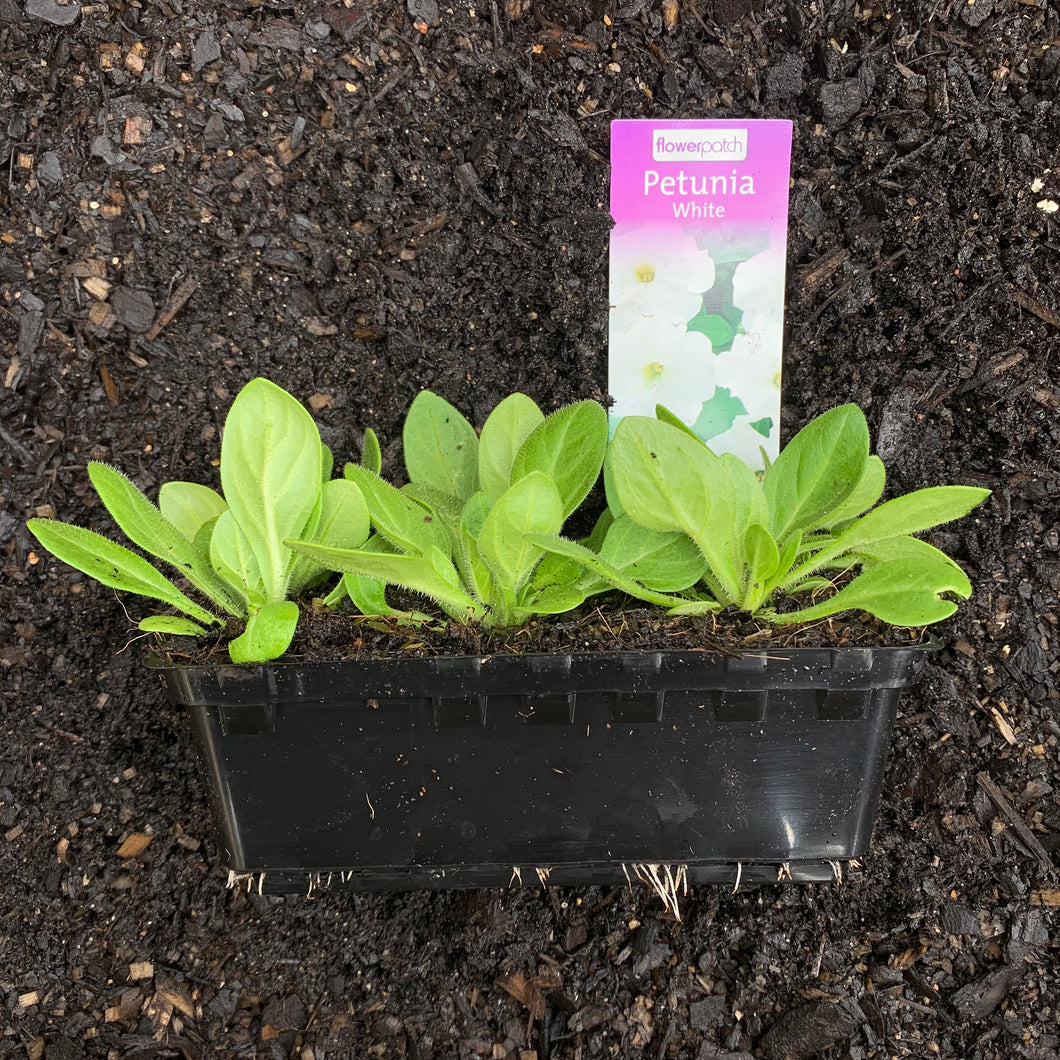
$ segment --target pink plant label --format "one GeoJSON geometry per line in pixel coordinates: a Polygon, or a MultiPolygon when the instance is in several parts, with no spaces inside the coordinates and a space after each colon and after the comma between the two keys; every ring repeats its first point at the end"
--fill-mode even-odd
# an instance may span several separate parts
{"type": "Polygon", "coordinates": [[[779,448],[784,292],[792,123],[785,120],[642,120],[617,120],[611,123],[611,212],[615,223],[610,245],[609,388],[613,399],[612,422],[626,415],[655,415],[656,405],[663,405],[686,423],[717,453],[732,452],[753,466],[762,467],[762,450],[773,460],[779,448]]]}

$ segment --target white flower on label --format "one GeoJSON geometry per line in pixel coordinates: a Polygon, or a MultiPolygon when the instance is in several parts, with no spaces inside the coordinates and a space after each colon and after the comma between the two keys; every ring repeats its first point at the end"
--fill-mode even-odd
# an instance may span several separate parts
{"type": "Polygon", "coordinates": [[[715,278],[714,262],[707,251],[700,250],[693,237],[674,234],[663,228],[618,228],[611,234],[610,293],[613,320],[612,328],[629,328],[636,320],[645,318],[667,323],[684,324],[696,316],[702,306],[702,294],[713,286],[715,278]]]}
{"type": "Polygon", "coordinates": [[[703,403],[714,391],[716,359],[709,339],[700,333],[687,331],[684,324],[664,323],[643,319],[629,323],[621,332],[612,328],[609,347],[610,369],[610,387],[615,403],[611,411],[615,416],[638,415],[655,416],[655,404],[662,404],[689,423],[694,421],[703,403]]]}
{"type": "MultiPolygon", "coordinates": [[[[753,256],[736,267],[733,278],[733,304],[747,316],[768,317],[775,320],[783,320],[783,297],[785,277],[785,257],[780,249],[769,249],[753,256]]],[[[749,330],[745,322],[744,329],[749,330]]]]}
{"type": "Polygon", "coordinates": [[[761,466],[760,447],[764,447],[769,458],[773,460],[779,451],[779,421],[783,336],[783,324],[767,315],[757,315],[744,319],[745,331],[735,337],[731,350],[717,355],[715,367],[715,382],[718,387],[723,387],[743,404],[745,411],[737,417],[730,429],[707,441],[713,451],[733,453],[752,466],[761,466]]]}

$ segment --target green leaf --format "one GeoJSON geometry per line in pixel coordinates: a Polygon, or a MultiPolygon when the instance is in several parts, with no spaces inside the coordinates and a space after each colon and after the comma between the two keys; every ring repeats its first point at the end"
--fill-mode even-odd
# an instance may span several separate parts
{"type": "Polygon", "coordinates": [[[478,537],[494,502],[484,491],[478,491],[469,499],[462,512],[460,521],[457,553],[460,569],[464,576],[464,581],[476,598],[484,602],[492,600],[493,573],[481,555],[478,546],[478,537]]]}
{"type": "Polygon", "coordinates": [[[166,518],[124,474],[102,463],[92,462],[88,466],[89,477],[108,511],[129,538],[147,553],[174,566],[197,588],[230,613],[236,613],[235,605],[202,556],[184,534],[166,518]]]}
{"type": "Polygon", "coordinates": [[[852,495],[862,481],[869,455],[869,434],[864,415],[855,404],[846,404],[819,416],[802,429],[781,452],[765,476],[764,489],[771,514],[771,531],[775,540],[782,541],[792,532],[824,525],[852,495]]]}
{"type": "Polygon", "coordinates": [[[966,597],[971,594],[972,588],[967,576],[957,563],[936,547],[920,539],[903,535],[872,543],[836,558],[829,566],[836,568],[845,568],[859,562],[865,570],[879,563],[898,560],[948,564],[954,569],[954,578],[960,582],[963,589],[962,595],[966,597]]]}
{"type": "Polygon", "coordinates": [[[410,481],[428,483],[465,501],[478,487],[478,439],[472,425],[447,401],[427,389],[416,395],[405,421],[403,431],[405,461],[410,481]]]}
{"type": "Polygon", "coordinates": [[[193,482],[173,481],[164,483],[160,488],[158,502],[161,515],[178,529],[188,541],[193,542],[202,526],[227,510],[227,504],[217,492],[205,486],[193,482]]]}
{"type": "Polygon", "coordinates": [[[218,620],[210,613],[190,599],[142,557],[90,530],[46,519],[30,519],[26,525],[43,547],[62,561],[109,587],[133,593],[166,603],[205,624],[216,624],[218,620]]]}
{"type": "Polygon", "coordinates": [[[294,551],[312,558],[322,566],[334,571],[356,574],[421,593],[433,599],[457,621],[466,622],[483,618],[482,608],[459,587],[459,576],[443,553],[431,546],[424,555],[390,554],[378,553],[366,550],[348,550],[302,542],[290,541],[289,545],[294,551]],[[438,573],[444,562],[448,569],[438,573]]]}
{"type": "Polygon", "coordinates": [[[923,626],[949,617],[956,609],[956,604],[941,595],[948,592],[965,599],[969,595],[967,580],[951,563],[931,562],[919,560],[894,560],[880,563],[865,570],[832,597],[822,603],[797,611],[769,617],[772,622],[779,624],[814,621],[848,610],[866,611],[884,622],[899,626],[923,626]]]}
{"type": "Polygon", "coordinates": [[[204,627],[188,619],[170,615],[158,615],[144,618],[138,624],[138,628],[144,632],[176,636],[197,636],[204,635],[208,632],[204,627]]]}
{"type": "Polygon", "coordinates": [[[246,604],[251,603],[259,605],[265,601],[265,591],[258,562],[247,537],[242,530],[230,509],[224,513],[216,520],[210,542],[210,562],[229,585],[236,589],[246,604]]]}
{"type": "Polygon", "coordinates": [[[367,428],[364,433],[361,465],[369,471],[377,475],[381,474],[382,458],[380,444],[377,436],[373,429],[367,428]]]}
{"type": "Polygon", "coordinates": [[[458,534],[464,502],[458,498],[442,490],[424,483],[409,483],[400,488],[401,493],[412,498],[418,502],[440,521],[450,536],[450,541],[455,549],[458,538],[458,534]]]}
{"type": "Polygon", "coordinates": [[[833,556],[888,538],[920,532],[963,517],[989,496],[990,490],[970,486],[952,485],[927,488],[898,497],[875,508],[856,522],[820,554],[829,553],[833,556]]]}
{"type": "Polygon", "coordinates": [[[280,657],[286,652],[296,631],[299,614],[297,605],[289,600],[266,604],[249,616],[244,633],[230,642],[229,653],[233,663],[244,664],[266,662],[280,657]]]}
{"type": "Polygon", "coordinates": [[[326,445],[321,443],[321,480],[323,484],[331,479],[334,467],[334,457],[331,449],[326,445]]]}
{"type": "Polygon", "coordinates": [[[227,416],[222,442],[220,469],[223,493],[258,562],[267,601],[277,604],[286,597],[290,554],[282,542],[302,534],[317,502],[321,487],[321,442],[315,422],[298,400],[266,379],[256,378],[239,392],[227,416]]]}
{"type": "Polygon", "coordinates": [[[665,592],[681,591],[695,584],[705,573],[707,565],[700,551],[685,533],[652,530],[641,526],[627,515],[617,518],[608,531],[599,553],[602,559],[648,588],[665,592]]]}
{"type": "Polygon", "coordinates": [[[886,482],[886,472],[882,459],[872,454],[868,459],[863,475],[854,491],[842,505],[827,516],[827,522],[806,528],[811,531],[819,526],[833,528],[845,521],[858,517],[878,502],[883,493],[886,482]]]}
{"type": "Polygon", "coordinates": [[[562,614],[570,611],[581,605],[587,597],[587,593],[577,585],[569,584],[553,585],[529,594],[521,610],[523,618],[539,614],[562,614]]]}
{"type": "MultiPolygon", "coordinates": [[[[530,541],[546,551],[572,559],[613,587],[633,597],[668,608],[688,603],[680,597],[666,595],[647,588],[622,572],[596,554],[575,542],[557,535],[529,534],[530,541]]],[[[712,609],[718,609],[716,604],[712,609]]]]}
{"type": "Polygon", "coordinates": [[[477,539],[479,553],[503,587],[516,592],[527,582],[544,551],[528,540],[527,534],[557,534],[562,525],[564,516],[561,497],[553,483],[541,471],[533,471],[517,480],[492,506],[482,523],[477,539]]]}
{"type": "Polygon", "coordinates": [[[617,518],[610,508],[605,508],[597,519],[589,536],[581,541],[583,545],[595,552],[599,553],[608,532],[617,518]]]}
{"type": "Polygon", "coordinates": [[[608,431],[606,411],[596,401],[586,400],[566,406],[551,414],[530,433],[516,455],[512,468],[511,480],[514,485],[523,477],[535,471],[541,472],[553,483],[561,498],[564,521],[581,504],[599,476],[607,446],[608,431]]]}
{"type": "Polygon", "coordinates": [[[747,566],[748,578],[747,592],[743,602],[746,609],[753,611],[759,607],[767,594],[770,580],[777,572],[781,558],[775,541],[767,529],[759,523],[753,523],[746,531],[744,542],[745,561],[747,566]]]}
{"type": "Polygon", "coordinates": [[[347,463],[344,472],[346,478],[356,483],[364,496],[372,523],[376,530],[398,550],[421,556],[431,544],[446,551],[449,547],[448,535],[444,526],[427,508],[373,473],[355,464],[347,463]]]}
{"type": "Polygon", "coordinates": [[[511,484],[512,468],[517,453],[533,430],[544,422],[545,417],[532,399],[522,393],[513,393],[498,404],[487,418],[481,432],[478,449],[478,471],[480,488],[494,500],[507,490],[511,484]]]}
{"type": "MultiPolygon", "coordinates": [[[[321,514],[311,539],[315,543],[344,548],[357,548],[363,545],[369,536],[370,524],[368,509],[360,489],[354,482],[342,479],[324,481],[321,492],[321,514]]],[[[304,557],[297,557],[289,577],[289,592],[296,596],[327,570],[304,557]]]]}
{"type": "Polygon", "coordinates": [[[696,432],[673,412],[661,404],[656,404],[655,410],[656,418],[662,422],[666,423],[680,430],[701,444],[706,444],[696,432]]]}
{"type": "Polygon", "coordinates": [[[734,473],[735,465],[714,455],[709,449],[672,426],[647,417],[626,416],[616,430],[610,452],[616,495],[622,509],[640,525],[659,531],[680,531],[691,537],[704,556],[717,583],[711,586],[723,604],[734,603],[740,598],[742,566],[736,566],[735,541],[740,543],[751,513],[740,505],[746,493],[747,480],[734,473]]]}

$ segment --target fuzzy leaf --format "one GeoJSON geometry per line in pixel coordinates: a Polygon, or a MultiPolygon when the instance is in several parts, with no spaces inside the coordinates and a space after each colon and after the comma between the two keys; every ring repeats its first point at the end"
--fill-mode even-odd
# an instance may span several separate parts
{"type": "Polygon", "coordinates": [[[405,461],[410,481],[428,483],[465,501],[478,487],[478,439],[473,427],[448,401],[426,389],[416,396],[405,419],[403,434],[405,461]]]}
{"type": "Polygon", "coordinates": [[[869,434],[864,415],[855,404],[847,404],[825,413],[808,423],[780,453],[765,476],[764,490],[771,514],[771,531],[775,540],[782,541],[792,532],[826,524],[856,490],[864,475],[869,454],[869,434]]]}
{"type": "Polygon", "coordinates": [[[257,560],[268,602],[281,602],[286,596],[290,554],[283,541],[301,536],[316,506],[321,488],[322,459],[319,432],[309,413],[293,396],[264,378],[257,378],[244,386],[234,401],[226,419],[221,452],[221,479],[224,495],[257,560]]]}
{"type": "Polygon", "coordinates": [[[545,417],[532,399],[522,393],[513,393],[499,403],[487,418],[481,432],[478,450],[478,467],[480,488],[493,499],[500,497],[511,485],[512,469],[516,455],[532,431],[544,422],[545,417]]]}
{"type": "Polygon", "coordinates": [[[495,502],[483,521],[477,537],[478,550],[496,579],[505,588],[517,593],[528,580],[535,565],[543,554],[543,550],[529,541],[527,535],[532,533],[557,534],[562,525],[564,514],[560,495],[553,483],[540,471],[534,471],[520,478],[495,502]]]}
{"type": "Polygon", "coordinates": [[[129,538],[147,553],[174,566],[198,589],[228,611],[235,613],[236,609],[231,599],[204,558],[182,532],[162,515],[161,511],[123,474],[110,466],[92,461],[88,466],[89,477],[108,511],[129,538]]]}
{"type": "Polygon", "coordinates": [[[206,634],[207,630],[200,625],[188,619],[170,615],[157,615],[144,618],[138,623],[138,627],[141,631],[145,632],[177,636],[197,636],[206,634]]]}
{"type": "Polygon", "coordinates": [[[667,592],[684,590],[695,584],[704,574],[707,566],[702,554],[685,533],[651,530],[638,525],[627,515],[617,518],[608,531],[599,551],[601,558],[650,589],[667,592]]]}
{"type": "Polygon", "coordinates": [[[415,555],[422,555],[431,544],[446,551],[449,546],[448,536],[444,527],[427,508],[373,473],[355,464],[346,464],[344,473],[346,478],[356,483],[364,496],[374,528],[397,549],[415,555]]]}
{"type": "Polygon", "coordinates": [[[511,481],[515,484],[523,477],[535,471],[543,473],[554,485],[561,498],[564,521],[581,504],[599,476],[607,447],[608,429],[606,412],[598,402],[586,400],[566,406],[551,414],[530,433],[516,455],[512,468],[511,481]]]}
{"type": "Polygon", "coordinates": [[[248,618],[244,633],[230,642],[229,653],[233,662],[239,664],[262,663],[278,658],[287,651],[296,630],[299,614],[297,605],[289,600],[266,604],[248,618]]]}
{"type": "MultiPolygon", "coordinates": [[[[827,522],[817,525],[834,529],[840,523],[861,515],[878,502],[883,493],[886,482],[886,470],[882,461],[878,456],[873,455],[868,458],[863,476],[854,491],[839,507],[827,516],[827,522]]],[[[805,528],[809,531],[819,527],[813,526],[805,528]]]]}
{"type": "Polygon", "coordinates": [[[482,608],[459,587],[459,576],[443,553],[436,548],[430,547],[425,555],[387,554],[363,550],[348,550],[302,542],[290,541],[290,547],[300,554],[308,556],[330,570],[359,575],[406,588],[432,598],[458,621],[465,622],[482,617],[482,608]]]}
{"type": "Polygon", "coordinates": [[[668,596],[649,589],[619,570],[595,553],[575,542],[557,535],[531,534],[529,540],[549,552],[575,560],[588,571],[630,596],[669,608],[687,602],[680,597],[668,596]]]}
{"type": "Polygon", "coordinates": [[[173,481],[164,483],[159,490],[159,508],[163,517],[176,527],[188,541],[193,542],[202,526],[227,510],[227,505],[223,498],[213,489],[193,482],[173,481]]]}
{"type": "Polygon", "coordinates": [[[381,473],[382,459],[380,444],[377,435],[371,428],[367,428],[364,433],[361,465],[369,471],[377,475],[381,473]]]}
{"type": "Polygon", "coordinates": [[[865,570],[832,597],[811,607],[781,615],[770,615],[770,620],[778,624],[815,621],[848,610],[866,611],[884,622],[899,626],[923,626],[949,617],[956,609],[956,604],[941,595],[948,592],[963,598],[969,596],[967,579],[948,562],[913,560],[894,560],[879,563],[865,570]]]}
{"type": "Polygon", "coordinates": [[[213,566],[229,585],[236,589],[246,603],[262,604],[265,599],[265,591],[258,562],[248,539],[241,529],[230,509],[224,513],[216,520],[210,542],[210,559],[213,566]]]}
{"type": "MultiPolygon", "coordinates": [[[[370,534],[370,521],[367,506],[359,488],[354,482],[343,479],[328,480],[322,485],[320,517],[311,539],[314,543],[329,545],[342,548],[357,548],[362,546],[370,534]]],[[[297,595],[328,570],[304,557],[297,557],[289,577],[289,590],[292,595],[297,595]]]]}
{"type": "Polygon", "coordinates": [[[705,557],[725,603],[735,603],[741,595],[740,568],[736,567],[734,543],[743,539],[734,534],[740,524],[746,525],[749,513],[738,506],[746,483],[730,474],[730,465],[684,432],[668,424],[647,417],[627,416],[619,424],[612,441],[610,456],[617,499],[623,510],[640,525],[659,531],[680,531],[691,537],[705,557]]]}
{"type": "Polygon", "coordinates": [[[166,603],[205,624],[214,624],[219,620],[190,599],[142,557],[88,529],[46,519],[30,519],[26,525],[43,547],[62,561],[109,587],[133,593],[166,603]]]}

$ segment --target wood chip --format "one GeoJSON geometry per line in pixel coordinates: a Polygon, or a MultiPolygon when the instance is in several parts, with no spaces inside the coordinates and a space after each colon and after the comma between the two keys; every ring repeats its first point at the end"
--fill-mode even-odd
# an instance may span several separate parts
{"type": "Polygon", "coordinates": [[[117,407],[120,402],[117,388],[109,371],[102,363],[99,367],[99,374],[104,387],[108,402],[113,407],[117,407]]]}
{"type": "Polygon", "coordinates": [[[126,119],[123,132],[123,143],[127,145],[138,145],[143,143],[151,133],[151,123],[149,119],[138,115],[133,115],[126,119]]]}
{"type": "Polygon", "coordinates": [[[135,981],[135,980],[150,979],[154,977],[153,965],[151,962],[144,961],[140,962],[134,962],[129,965],[129,979],[135,981]]]}
{"type": "Polygon", "coordinates": [[[263,1041],[268,1041],[273,1040],[279,1037],[280,1032],[269,1024],[265,1024],[262,1028],[261,1037],[263,1041]]]}
{"type": "Polygon", "coordinates": [[[1051,908],[1060,907],[1060,889],[1043,889],[1032,892],[1030,896],[1030,905],[1040,907],[1049,907],[1051,908]]]}
{"type": "Polygon", "coordinates": [[[104,301],[108,297],[110,290],[110,283],[106,280],[97,276],[90,276],[82,279],[81,283],[84,289],[93,297],[100,301],[104,301]]]}
{"type": "Polygon", "coordinates": [[[123,859],[132,859],[137,858],[144,853],[154,837],[145,833],[131,833],[118,849],[118,856],[123,859]]]}
{"type": "Polygon", "coordinates": [[[39,991],[35,990],[18,995],[18,1005],[23,1008],[28,1008],[37,1005],[40,999],[39,991]]]}
{"type": "Polygon", "coordinates": [[[1011,746],[1015,746],[1018,742],[1013,730],[1009,724],[997,709],[992,706],[989,710],[990,716],[994,724],[1006,742],[1011,746]]]}
{"type": "Polygon", "coordinates": [[[108,330],[114,326],[117,322],[117,318],[108,302],[97,302],[92,304],[89,311],[89,320],[92,324],[101,329],[108,330]]]}
{"type": "Polygon", "coordinates": [[[157,994],[175,1009],[190,1019],[195,1019],[195,1010],[190,1000],[180,991],[172,987],[163,985],[158,987],[157,994]]]}
{"type": "Polygon", "coordinates": [[[24,830],[23,826],[20,824],[12,827],[4,833],[4,837],[7,842],[12,842],[21,836],[24,830]]]}

